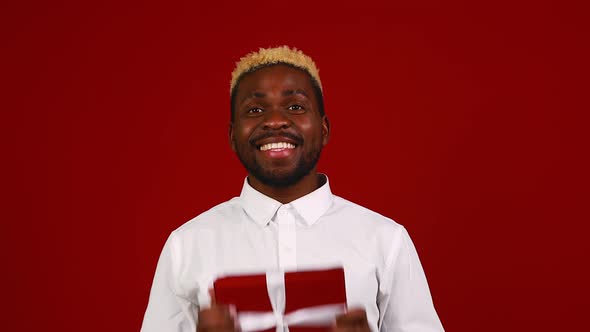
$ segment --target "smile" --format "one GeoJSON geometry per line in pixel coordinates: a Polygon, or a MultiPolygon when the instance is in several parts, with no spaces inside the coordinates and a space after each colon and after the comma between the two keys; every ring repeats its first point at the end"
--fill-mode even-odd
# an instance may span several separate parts
{"type": "Polygon", "coordinates": [[[293,148],[297,147],[293,144],[286,142],[278,142],[274,143],[270,143],[264,144],[259,147],[259,150],[263,151],[272,150],[295,149],[293,148]]]}

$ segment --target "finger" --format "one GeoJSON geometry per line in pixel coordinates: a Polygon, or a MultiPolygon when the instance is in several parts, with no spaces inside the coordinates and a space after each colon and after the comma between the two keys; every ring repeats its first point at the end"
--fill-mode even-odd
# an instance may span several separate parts
{"type": "MultiPolygon", "coordinates": [[[[360,327],[348,327],[350,326],[344,327],[338,327],[336,326],[332,328],[331,332],[366,332],[360,327]]],[[[367,331],[371,332],[368,330],[367,330],[367,331]]]]}
{"type": "Polygon", "coordinates": [[[214,288],[209,288],[209,290],[208,290],[211,301],[211,304],[212,306],[216,304],[215,294],[214,292],[214,288]]]}
{"type": "Polygon", "coordinates": [[[350,309],[347,313],[340,315],[336,317],[336,328],[357,327],[363,327],[368,326],[368,322],[365,309],[350,309]]]}
{"type": "Polygon", "coordinates": [[[210,308],[199,311],[198,326],[197,331],[201,332],[210,331],[234,331],[234,321],[229,310],[228,306],[215,305],[210,308]]]}

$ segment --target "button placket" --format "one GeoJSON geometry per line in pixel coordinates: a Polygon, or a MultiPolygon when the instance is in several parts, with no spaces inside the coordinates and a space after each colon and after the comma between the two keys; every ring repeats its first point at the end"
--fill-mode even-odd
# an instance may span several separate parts
{"type": "Polygon", "coordinates": [[[295,219],[288,206],[285,205],[280,208],[278,212],[278,246],[279,266],[281,270],[296,269],[296,224],[295,219]]]}

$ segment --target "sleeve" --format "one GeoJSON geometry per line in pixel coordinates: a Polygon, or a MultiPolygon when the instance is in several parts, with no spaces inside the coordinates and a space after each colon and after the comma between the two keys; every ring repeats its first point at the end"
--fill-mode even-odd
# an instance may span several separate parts
{"type": "Polygon", "coordinates": [[[158,262],[150,293],[148,305],[144,317],[141,332],[192,332],[196,331],[196,314],[198,311],[198,304],[191,301],[179,295],[177,282],[181,256],[178,243],[175,242],[174,233],[168,239],[163,249],[158,262]]]}
{"type": "Polygon", "coordinates": [[[415,248],[406,230],[402,227],[398,235],[397,241],[393,241],[394,245],[390,253],[381,283],[379,287],[378,304],[380,313],[379,324],[379,331],[386,332],[439,332],[444,330],[435,310],[425,275],[415,248]]]}

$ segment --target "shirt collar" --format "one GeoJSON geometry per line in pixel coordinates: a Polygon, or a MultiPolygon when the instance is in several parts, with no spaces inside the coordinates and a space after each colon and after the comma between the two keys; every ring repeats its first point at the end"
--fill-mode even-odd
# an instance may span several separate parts
{"type": "MultiPolygon", "coordinates": [[[[297,212],[302,218],[304,223],[309,226],[316,222],[331,206],[333,198],[327,175],[321,174],[326,180],[324,184],[319,188],[312,192],[289,203],[297,212]]],[[[246,212],[255,222],[261,226],[267,226],[276,212],[283,204],[261,193],[250,186],[246,176],[240,197],[243,202],[243,207],[246,212]]]]}

